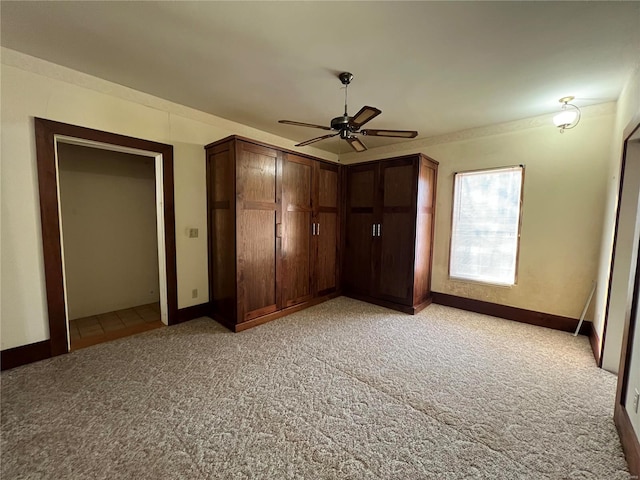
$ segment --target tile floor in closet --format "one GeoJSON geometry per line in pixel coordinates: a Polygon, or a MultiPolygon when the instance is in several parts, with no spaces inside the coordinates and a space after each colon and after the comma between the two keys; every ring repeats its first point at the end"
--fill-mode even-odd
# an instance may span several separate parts
{"type": "Polygon", "coordinates": [[[69,328],[71,343],[71,350],[77,349],[149,330],[163,326],[160,317],[160,303],[151,303],[130,308],[72,320],[69,323],[69,328]]]}

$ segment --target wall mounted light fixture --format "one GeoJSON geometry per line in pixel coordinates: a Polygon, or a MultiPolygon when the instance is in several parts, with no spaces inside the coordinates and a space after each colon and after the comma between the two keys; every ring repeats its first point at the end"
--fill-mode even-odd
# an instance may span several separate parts
{"type": "Polygon", "coordinates": [[[565,129],[572,129],[578,124],[581,118],[581,111],[576,105],[569,103],[576,98],[573,96],[567,96],[560,99],[559,101],[562,105],[561,112],[554,116],[553,121],[556,126],[560,129],[560,133],[563,133],[565,129]]]}

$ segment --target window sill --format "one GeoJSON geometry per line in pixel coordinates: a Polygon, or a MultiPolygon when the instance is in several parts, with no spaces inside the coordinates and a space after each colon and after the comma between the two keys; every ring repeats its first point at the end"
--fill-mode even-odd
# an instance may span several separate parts
{"type": "Polygon", "coordinates": [[[469,279],[465,278],[448,276],[448,280],[450,281],[462,283],[467,283],[480,285],[492,287],[496,287],[510,289],[517,286],[517,282],[513,284],[495,283],[487,281],[469,279]]]}

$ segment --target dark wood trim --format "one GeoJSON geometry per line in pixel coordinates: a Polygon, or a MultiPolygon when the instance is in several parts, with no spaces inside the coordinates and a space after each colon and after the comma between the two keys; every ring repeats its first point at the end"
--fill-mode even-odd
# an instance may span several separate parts
{"type": "Polygon", "coordinates": [[[71,351],[74,351],[107,342],[149,331],[160,328],[164,328],[166,326],[159,320],[149,323],[144,323],[130,326],[125,328],[107,332],[98,335],[80,338],[71,340],[71,351]]]}
{"type": "Polygon", "coordinates": [[[623,407],[617,404],[614,413],[614,421],[620,437],[621,442],[625,455],[630,473],[636,478],[640,477],[640,443],[635,433],[633,426],[627,413],[623,407]]]}
{"type": "Polygon", "coordinates": [[[317,297],[310,300],[263,316],[238,324],[234,325],[234,331],[238,332],[260,325],[293,313],[300,311],[331,299],[337,297],[337,292],[323,297],[317,297]]]}
{"type": "Polygon", "coordinates": [[[417,314],[425,308],[433,303],[433,299],[431,295],[428,299],[421,303],[414,306],[413,309],[413,314],[417,314]]]}
{"type": "MultiPolygon", "coordinates": [[[[568,332],[574,332],[580,320],[571,318],[509,306],[497,304],[479,300],[461,297],[453,295],[436,292],[432,292],[433,299],[433,303],[501,318],[568,332]]],[[[579,333],[583,335],[588,335],[591,328],[591,322],[584,321],[579,333]]]]}
{"type": "Polygon", "coordinates": [[[638,437],[635,432],[626,410],[626,401],[630,378],[631,357],[633,353],[633,343],[631,339],[635,338],[636,320],[639,314],[640,304],[638,300],[640,296],[640,240],[636,250],[637,256],[634,277],[634,284],[631,308],[625,316],[619,368],[614,411],[614,418],[631,473],[640,476],[640,447],[638,437]]]}
{"type": "Polygon", "coordinates": [[[384,158],[362,162],[347,164],[346,166],[350,168],[375,164],[385,161],[392,160],[400,160],[410,158],[422,157],[427,159],[439,166],[439,162],[423,153],[415,153],[411,154],[404,155],[388,158],[384,158]]]}
{"type": "Polygon", "coordinates": [[[380,306],[393,310],[412,315],[418,313],[432,303],[432,297],[415,306],[404,305],[379,298],[374,297],[351,292],[345,292],[344,296],[380,306]]]}
{"type": "Polygon", "coordinates": [[[268,314],[237,324],[232,323],[231,321],[220,316],[214,313],[207,315],[212,318],[233,332],[240,332],[285,316],[305,309],[321,303],[339,296],[338,292],[335,292],[328,295],[317,297],[305,302],[268,314]]]}
{"type": "MultiPolygon", "coordinates": [[[[640,476],[640,443],[626,409],[626,400],[630,377],[630,362],[633,351],[633,340],[637,326],[636,321],[640,307],[638,300],[640,292],[640,241],[636,251],[637,256],[634,275],[634,283],[631,307],[625,315],[624,321],[623,334],[614,409],[614,421],[619,434],[630,472],[636,478],[640,476]]],[[[623,156],[622,156],[614,232],[611,263],[610,263],[603,336],[600,352],[601,357],[604,350],[608,322],[611,292],[621,207],[627,156],[628,143],[631,138],[640,127],[640,113],[636,113],[633,119],[624,130],[623,156]]],[[[598,365],[602,365],[602,357],[598,365]]]]}
{"type": "Polygon", "coordinates": [[[164,203],[163,207],[164,219],[165,254],[168,319],[168,326],[177,323],[178,298],[177,287],[177,260],[175,230],[175,211],[174,188],[173,151],[173,146],[158,144],[158,148],[164,149],[158,152],[163,154],[163,191],[164,203]]]}
{"type": "Polygon", "coordinates": [[[336,162],[316,157],[308,154],[274,145],[237,135],[231,135],[229,136],[211,143],[204,147],[205,150],[219,145],[234,139],[240,141],[261,147],[264,147],[270,149],[275,149],[287,154],[291,154],[316,161],[333,165],[339,164],[336,162]]]}
{"type": "Polygon", "coordinates": [[[598,334],[594,327],[591,323],[591,328],[589,332],[589,337],[590,343],[593,353],[596,364],[600,367],[601,366],[600,351],[600,340],[598,334]]]}
{"type": "Polygon", "coordinates": [[[52,356],[68,352],[68,346],[62,265],[62,256],[58,209],[58,196],[57,191],[58,185],[55,161],[56,154],[54,137],[55,129],[48,121],[35,118],[35,130],[41,225],[48,316],[50,335],[50,348],[52,356]]]}
{"type": "Polygon", "coordinates": [[[2,371],[49,358],[52,356],[51,350],[50,339],[17,347],[0,351],[0,365],[2,371]]]}
{"type": "MultiPolygon", "coordinates": [[[[431,162],[435,164],[435,167],[433,167],[434,173],[432,189],[432,206],[429,210],[432,215],[430,238],[429,269],[428,296],[429,294],[428,304],[431,304],[433,300],[432,291],[434,247],[435,241],[436,210],[438,187],[438,167],[439,163],[435,160],[421,153],[420,163],[421,162],[426,159],[426,168],[432,168],[431,162]]],[[[415,308],[421,308],[416,313],[423,309],[419,305],[415,308]]]]}
{"type": "Polygon", "coordinates": [[[175,323],[181,323],[198,318],[203,317],[209,316],[212,307],[210,301],[205,303],[196,305],[179,309],[178,310],[176,315],[176,319],[175,323]]]}
{"type": "Polygon", "coordinates": [[[56,156],[55,140],[56,136],[64,136],[158,153],[163,155],[163,168],[164,212],[168,314],[169,325],[175,323],[177,308],[177,286],[173,163],[173,147],[169,145],[39,118],[34,118],[36,145],[36,154],[39,190],[44,264],[49,326],[50,332],[50,352],[51,356],[67,353],[68,346],[62,265],[62,256],[58,210],[58,183],[55,160],[56,156]]]}

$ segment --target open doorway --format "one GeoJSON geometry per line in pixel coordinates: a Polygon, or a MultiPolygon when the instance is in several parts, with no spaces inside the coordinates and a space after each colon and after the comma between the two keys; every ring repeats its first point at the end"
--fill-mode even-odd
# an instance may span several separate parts
{"type": "Polygon", "coordinates": [[[619,194],[613,248],[610,271],[601,354],[601,367],[608,371],[619,372],[619,365],[625,328],[625,319],[629,311],[632,297],[637,251],[637,246],[639,231],[638,220],[640,213],[640,126],[637,126],[625,141],[621,166],[619,194]]]}
{"type": "Polygon", "coordinates": [[[609,322],[605,325],[608,344],[604,344],[604,355],[619,354],[618,381],[614,414],[614,419],[629,466],[630,473],[638,475],[640,469],[640,319],[640,123],[625,141],[622,166],[623,178],[617,222],[616,243],[614,259],[612,263],[611,299],[607,313],[609,322]],[[613,293],[619,293],[614,298],[613,293]],[[611,342],[612,337],[616,343],[611,342]]]}
{"type": "Polygon", "coordinates": [[[70,346],[68,292],[65,275],[64,238],[62,233],[60,193],[59,146],[64,144],[63,150],[69,145],[141,156],[151,160],[154,169],[157,253],[159,310],[162,323],[170,325],[176,322],[177,302],[175,237],[175,218],[173,196],[173,146],[37,118],[35,122],[36,142],[45,274],[49,320],[51,356],[69,352],[70,346]]]}
{"type": "Polygon", "coordinates": [[[57,141],[57,151],[62,245],[70,350],[74,350],[162,326],[161,317],[157,231],[155,159],[151,157],[57,141]]]}

